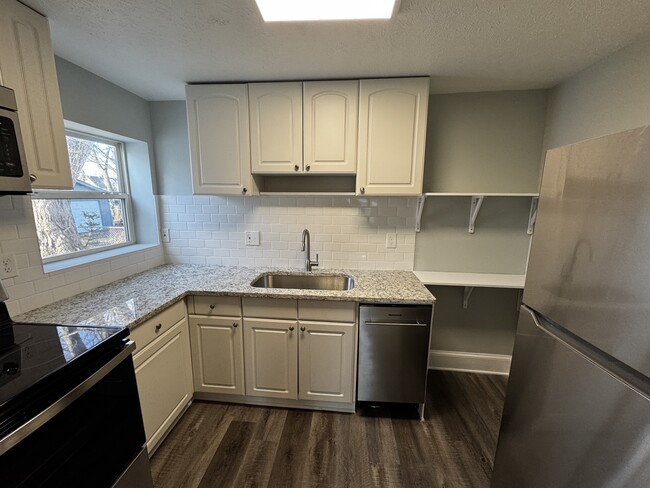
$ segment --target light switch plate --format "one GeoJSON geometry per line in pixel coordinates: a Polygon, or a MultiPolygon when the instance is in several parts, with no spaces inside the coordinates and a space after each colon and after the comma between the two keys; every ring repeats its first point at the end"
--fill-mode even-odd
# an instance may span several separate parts
{"type": "Polygon", "coordinates": [[[169,243],[170,241],[170,235],[169,228],[165,228],[161,229],[161,241],[164,243],[169,243]]]}
{"type": "Polygon", "coordinates": [[[247,231],[245,234],[245,240],[246,246],[259,246],[260,244],[260,235],[259,231],[247,231]]]}
{"type": "Polygon", "coordinates": [[[386,236],[386,248],[396,248],[396,234],[394,233],[387,233],[386,236]]]}

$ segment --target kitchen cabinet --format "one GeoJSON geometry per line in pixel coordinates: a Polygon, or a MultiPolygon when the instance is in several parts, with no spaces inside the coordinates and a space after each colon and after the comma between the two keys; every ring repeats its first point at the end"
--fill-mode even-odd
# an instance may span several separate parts
{"type": "Polygon", "coordinates": [[[326,81],[304,82],[303,87],[303,110],[304,114],[303,129],[304,137],[303,172],[322,173],[352,174],[356,173],[358,114],[358,100],[359,82],[355,80],[347,81],[326,81]]]}
{"type": "Polygon", "coordinates": [[[46,18],[21,3],[11,0],[0,0],[0,82],[15,91],[27,163],[30,173],[37,178],[33,183],[34,188],[72,189],[73,186],[67,149],[60,95],[48,22],[46,18]]]}
{"type": "Polygon", "coordinates": [[[259,83],[249,84],[250,136],[251,158],[251,170],[253,174],[258,173],[269,174],[302,172],[302,82],[291,82],[289,83],[259,83]]]}
{"type": "Polygon", "coordinates": [[[330,302],[314,300],[300,300],[243,298],[243,305],[245,336],[244,343],[245,352],[246,394],[252,396],[326,402],[352,403],[355,380],[354,365],[356,339],[355,334],[356,304],[351,302],[330,302]]]}
{"type": "Polygon", "coordinates": [[[359,142],[357,176],[357,195],[421,195],[423,185],[424,157],[428,103],[429,78],[417,78],[366,80],[361,80],[359,98],[359,142]]]}
{"type": "Polygon", "coordinates": [[[253,173],[264,174],[311,173],[352,174],[356,173],[358,101],[358,81],[354,80],[293,83],[272,83],[250,84],[251,149],[252,153],[251,168],[253,173]]]}
{"type": "Polygon", "coordinates": [[[250,169],[249,121],[248,102],[248,89],[246,84],[231,84],[229,85],[186,85],[186,94],[193,190],[193,194],[209,194],[244,195],[254,193],[250,169]]]}
{"type": "Polygon", "coordinates": [[[353,401],[352,391],[354,367],[353,367],[355,339],[354,334],[354,323],[341,323],[300,321],[299,346],[299,400],[315,400],[348,403],[353,401]]]}
{"type": "Polygon", "coordinates": [[[250,396],[290,399],[297,400],[297,381],[298,377],[297,358],[298,345],[297,338],[297,320],[283,320],[244,318],[245,342],[245,350],[246,394],[250,396]]]}
{"type": "Polygon", "coordinates": [[[244,364],[243,331],[241,315],[241,300],[237,297],[193,297],[194,314],[190,316],[190,336],[194,384],[194,391],[199,392],[208,392],[236,395],[241,395],[245,394],[244,383],[244,364]]]}
{"type": "Polygon", "coordinates": [[[190,350],[185,304],[180,302],[139,326],[131,335],[137,347],[133,358],[148,449],[150,456],[159,445],[192,400],[193,392],[190,350]]]}

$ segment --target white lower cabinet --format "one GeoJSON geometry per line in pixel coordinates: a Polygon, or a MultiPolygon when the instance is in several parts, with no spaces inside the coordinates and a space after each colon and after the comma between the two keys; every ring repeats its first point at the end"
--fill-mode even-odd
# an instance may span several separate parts
{"type": "Polygon", "coordinates": [[[194,388],[196,392],[208,392],[244,395],[244,365],[243,334],[240,317],[224,317],[190,316],[190,335],[193,360],[194,388]]]}
{"type": "Polygon", "coordinates": [[[349,403],[353,401],[353,386],[355,331],[354,323],[346,323],[306,322],[300,321],[299,358],[299,399],[349,403]]]}
{"type": "Polygon", "coordinates": [[[285,320],[262,319],[244,318],[245,339],[244,344],[244,352],[246,368],[246,395],[276,398],[293,399],[298,399],[298,378],[297,361],[298,343],[296,339],[297,333],[297,321],[285,320]]]}
{"type": "MultiPolygon", "coordinates": [[[[156,318],[142,325],[142,336],[150,322],[156,331],[167,330],[143,347],[139,347],[133,358],[148,449],[150,455],[156,448],[192,399],[193,393],[191,362],[187,319],[183,318],[167,329],[162,322],[156,324],[156,318]]],[[[138,327],[132,335],[138,345],[138,327]]]]}

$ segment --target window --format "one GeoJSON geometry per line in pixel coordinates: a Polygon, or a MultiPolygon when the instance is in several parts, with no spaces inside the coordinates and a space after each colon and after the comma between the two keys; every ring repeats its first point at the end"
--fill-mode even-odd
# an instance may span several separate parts
{"type": "Polygon", "coordinates": [[[33,197],[33,207],[41,255],[44,263],[85,255],[134,243],[131,213],[131,206],[123,146],[121,142],[104,139],[81,133],[68,131],[66,136],[73,182],[73,190],[38,190],[33,197]]]}

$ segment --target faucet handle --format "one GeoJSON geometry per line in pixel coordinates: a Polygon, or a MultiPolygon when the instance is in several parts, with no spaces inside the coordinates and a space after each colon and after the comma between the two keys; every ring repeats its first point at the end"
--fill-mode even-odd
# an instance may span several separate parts
{"type": "Polygon", "coordinates": [[[317,252],[316,255],[316,260],[312,262],[311,263],[311,267],[318,267],[319,265],[319,256],[317,252]]]}

